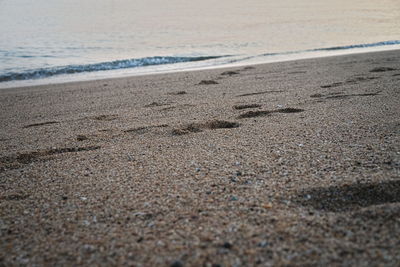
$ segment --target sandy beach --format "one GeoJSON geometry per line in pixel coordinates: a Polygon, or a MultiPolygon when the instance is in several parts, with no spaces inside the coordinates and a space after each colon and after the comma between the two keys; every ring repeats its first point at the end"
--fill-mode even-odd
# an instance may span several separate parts
{"type": "Polygon", "coordinates": [[[26,265],[53,266],[99,265],[108,266],[280,266],[323,265],[354,266],[399,266],[400,256],[400,50],[371,53],[231,68],[132,77],[0,90],[0,266],[26,265]]]}

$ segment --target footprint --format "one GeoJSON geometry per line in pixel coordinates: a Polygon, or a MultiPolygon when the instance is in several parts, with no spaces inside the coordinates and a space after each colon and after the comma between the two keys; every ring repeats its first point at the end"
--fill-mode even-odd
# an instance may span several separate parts
{"type": "MultiPolygon", "coordinates": [[[[359,82],[364,82],[372,80],[379,79],[380,77],[371,76],[367,76],[367,77],[362,76],[360,77],[356,77],[352,79],[349,79],[344,82],[338,82],[326,85],[319,86],[322,88],[329,88],[336,87],[347,84],[356,84],[359,82]]],[[[358,74],[357,76],[359,76],[358,74]]]]}
{"type": "Polygon", "coordinates": [[[367,81],[372,80],[379,79],[379,77],[369,76],[371,77],[357,77],[353,79],[350,79],[346,80],[346,84],[353,84],[359,82],[367,81]]]}
{"type": "Polygon", "coordinates": [[[176,109],[176,106],[169,106],[171,107],[166,107],[161,109],[160,111],[167,111],[171,110],[176,109]]]}
{"type": "Polygon", "coordinates": [[[326,96],[325,99],[337,99],[353,97],[358,96],[374,96],[379,94],[377,93],[370,93],[366,94],[358,94],[342,95],[336,95],[326,96]]]}
{"type": "Polygon", "coordinates": [[[213,80],[203,80],[199,82],[198,85],[212,85],[219,84],[219,83],[213,80]]]}
{"type": "Polygon", "coordinates": [[[215,129],[232,128],[236,128],[240,126],[240,124],[236,122],[225,121],[221,120],[213,120],[211,121],[210,121],[200,124],[200,127],[208,129],[215,129]]]}
{"type": "Polygon", "coordinates": [[[177,128],[172,130],[172,135],[174,135],[178,136],[187,134],[192,133],[201,132],[202,130],[195,124],[190,124],[183,127],[177,128]]]}
{"type": "Polygon", "coordinates": [[[219,75],[226,76],[230,76],[237,75],[240,73],[236,71],[226,71],[222,73],[219,75]]]}
{"type": "Polygon", "coordinates": [[[87,136],[83,135],[77,135],[76,140],[79,141],[84,141],[89,139],[87,136]]]}
{"type": "Polygon", "coordinates": [[[379,95],[380,91],[377,92],[371,93],[353,94],[343,94],[343,92],[340,92],[323,95],[319,93],[311,95],[310,96],[311,98],[315,98],[334,99],[342,99],[352,97],[357,97],[370,96],[374,96],[379,95]]]}
{"type": "Polygon", "coordinates": [[[176,91],[178,92],[172,92],[168,94],[170,95],[183,95],[188,93],[185,91],[176,91]]]}
{"type": "Polygon", "coordinates": [[[369,71],[372,72],[380,72],[393,71],[397,70],[396,68],[386,67],[377,67],[369,71]]]}
{"type": "Polygon", "coordinates": [[[145,107],[155,107],[162,106],[171,105],[168,103],[163,103],[153,102],[144,106],[145,107]]]}
{"type": "Polygon", "coordinates": [[[160,111],[167,111],[175,109],[179,109],[180,110],[185,109],[190,107],[194,107],[197,105],[189,104],[183,104],[179,105],[167,107],[160,109],[160,111]]]}
{"type": "Polygon", "coordinates": [[[61,123],[57,121],[47,121],[49,122],[36,123],[27,125],[22,128],[26,128],[35,127],[47,125],[61,123]]]}
{"type": "Polygon", "coordinates": [[[295,71],[291,72],[288,72],[288,74],[304,74],[308,72],[305,71],[295,71]]]}
{"type": "Polygon", "coordinates": [[[258,108],[262,106],[259,104],[244,104],[242,105],[234,105],[233,108],[237,110],[247,109],[252,108],[258,108]]]}
{"type": "Polygon", "coordinates": [[[238,116],[239,119],[247,118],[260,117],[264,116],[268,116],[274,113],[297,113],[305,111],[303,109],[293,108],[283,108],[285,109],[269,110],[251,111],[249,111],[238,116]]]}
{"type": "Polygon", "coordinates": [[[245,113],[241,114],[236,118],[240,119],[247,118],[251,118],[258,117],[267,116],[271,115],[272,112],[268,110],[262,110],[260,111],[249,111],[245,113]]]}
{"type": "Polygon", "coordinates": [[[160,124],[162,125],[157,125],[149,126],[139,127],[126,130],[123,131],[126,133],[133,133],[139,135],[149,132],[151,129],[156,128],[164,128],[169,126],[166,124],[160,124]]]}
{"type": "Polygon", "coordinates": [[[341,82],[335,82],[337,83],[327,84],[329,85],[325,85],[319,86],[322,88],[328,88],[337,87],[343,85],[343,83],[341,82]]]}
{"type": "Polygon", "coordinates": [[[91,151],[96,150],[102,148],[99,146],[89,146],[87,147],[75,147],[57,148],[46,150],[29,152],[11,156],[8,156],[0,158],[0,172],[4,171],[8,169],[14,169],[19,168],[21,164],[29,164],[40,160],[44,160],[48,157],[54,155],[68,153],[86,151],[91,151]]]}
{"type": "Polygon", "coordinates": [[[279,113],[297,113],[305,111],[303,109],[293,108],[282,108],[284,109],[279,109],[272,112],[279,113]]]}
{"type": "Polygon", "coordinates": [[[92,117],[90,118],[96,120],[101,121],[110,121],[114,120],[118,118],[118,115],[114,115],[112,114],[110,115],[101,115],[92,117]]]}
{"type": "Polygon", "coordinates": [[[236,122],[225,121],[221,120],[211,120],[213,121],[209,121],[202,123],[192,123],[187,125],[180,128],[173,129],[172,132],[173,135],[182,135],[192,133],[201,132],[203,128],[204,129],[208,129],[212,130],[217,129],[225,129],[236,128],[240,126],[240,124],[236,122]]]}
{"type": "Polygon", "coordinates": [[[369,96],[373,96],[380,95],[378,94],[382,91],[377,91],[379,92],[372,93],[356,94],[339,95],[329,95],[324,98],[329,99],[337,99],[353,97],[358,97],[369,96]]]}
{"type": "Polygon", "coordinates": [[[260,92],[248,93],[235,96],[238,97],[251,96],[256,95],[266,94],[275,93],[281,93],[285,91],[273,90],[275,91],[264,91],[260,92]]]}
{"type": "Polygon", "coordinates": [[[314,94],[310,95],[311,98],[319,98],[323,97],[323,95],[319,93],[314,94]]]}
{"type": "Polygon", "coordinates": [[[400,202],[400,180],[398,181],[389,181],[378,183],[363,184],[359,183],[349,185],[313,188],[302,192],[296,197],[299,204],[312,207],[319,210],[338,212],[361,209],[359,208],[375,205],[379,205],[389,203],[395,203],[400,202]]]}

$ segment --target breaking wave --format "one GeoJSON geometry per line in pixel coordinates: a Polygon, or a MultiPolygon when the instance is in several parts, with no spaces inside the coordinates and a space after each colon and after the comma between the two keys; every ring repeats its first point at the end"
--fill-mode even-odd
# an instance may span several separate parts
{"type": "Polygon", "coordinates": [[[64,74],[70,74],[86,72],[102,71],[122,69],[133,68],[148,66],[179,63],[201,61],[220,58],[225,56],[211,56],[189,57],[176,57],[168,56],[164,57],[160,56],[150,57],[136,59],[118,60],[109,62],[81,65],[72,65],[57,67],[35,69],[22,72],[9,72],[4,74],[0,74],[0,82],[4,82],[16,80],[21,80],[38,79],[64,74]]]}

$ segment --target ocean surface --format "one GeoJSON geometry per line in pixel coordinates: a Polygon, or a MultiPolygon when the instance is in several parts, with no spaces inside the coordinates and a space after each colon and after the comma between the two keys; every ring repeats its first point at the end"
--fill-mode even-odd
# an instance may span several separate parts
{"type": "Polygon", "coordinates": [[[167,0],[4,0],[0,0],[0,88],[20,86],[164,72],[281,61],[305,58],[394,49],[400,49],[400,0],[394,0],[263,0],[167,0]]]}

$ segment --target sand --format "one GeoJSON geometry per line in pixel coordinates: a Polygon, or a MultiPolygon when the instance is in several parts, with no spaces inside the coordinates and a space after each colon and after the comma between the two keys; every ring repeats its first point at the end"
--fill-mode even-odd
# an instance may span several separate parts
{"type": "Polygon", "coordinates": [[[211,266],[280,266],[285,265],[398,266],[400,259],[400,115],[400,50],[241,67],[134,77],[0,90],[0,265],[54,265],[211,266]]]}

